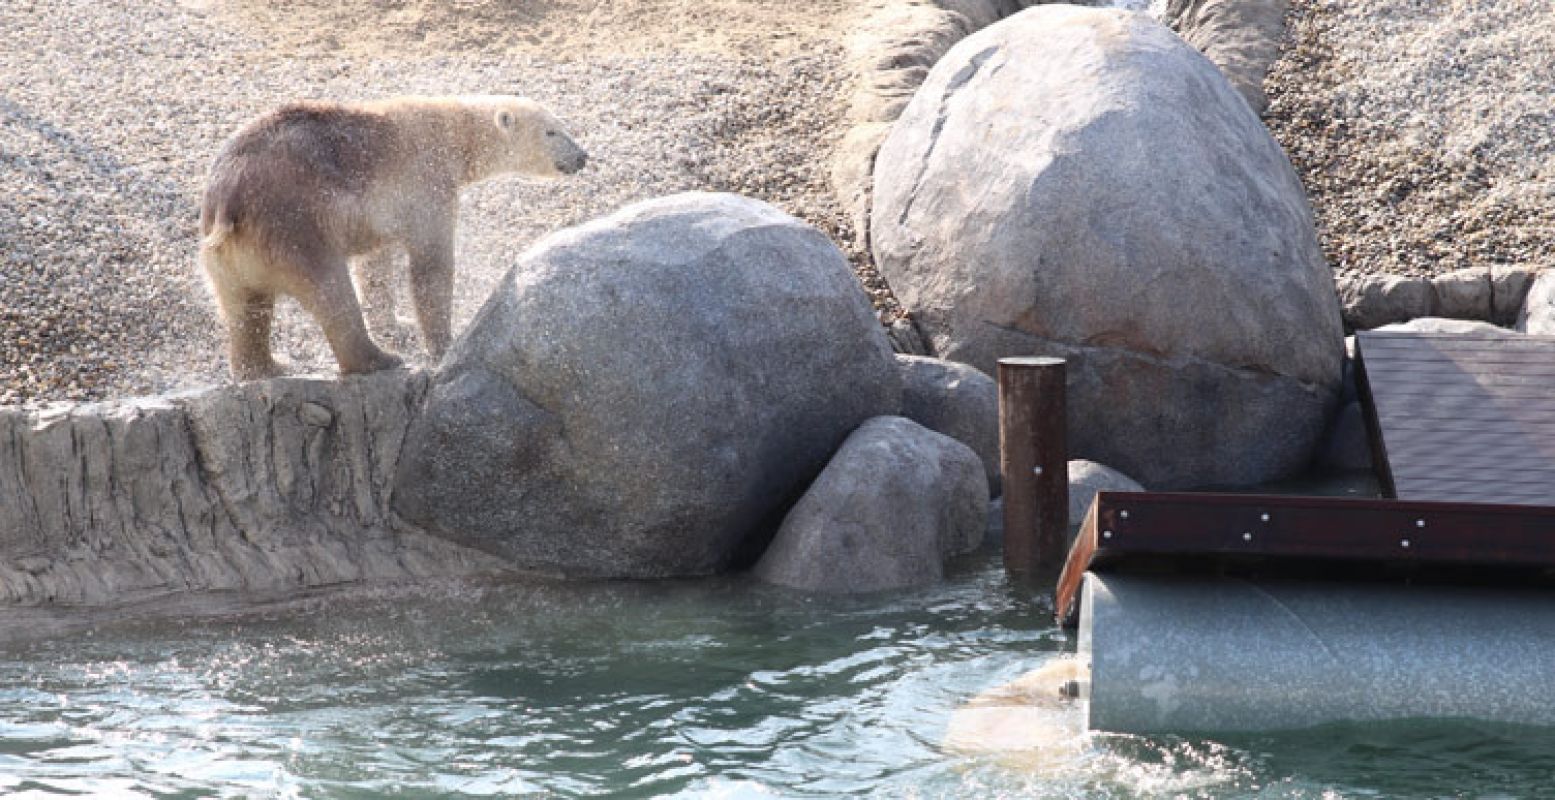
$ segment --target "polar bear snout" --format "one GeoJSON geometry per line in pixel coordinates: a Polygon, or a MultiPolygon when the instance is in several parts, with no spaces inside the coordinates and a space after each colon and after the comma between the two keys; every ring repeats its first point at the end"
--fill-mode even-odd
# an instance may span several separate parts
{"type": "Polygon", "coordinates": [[[575,158],[567,165],[563,167],[563,171],[568,174],[573,174],[581,170],[586,166],[588,158],[587,154],[580,150],[575,158]]]}
{"type": "Polygon", "coordinates": [[[588,154],[569,137],[560,134],[552,143],[552,156],[555,167],[562,174],[571,175],[577,173],[586,166],[588,159],[588,154]]]}

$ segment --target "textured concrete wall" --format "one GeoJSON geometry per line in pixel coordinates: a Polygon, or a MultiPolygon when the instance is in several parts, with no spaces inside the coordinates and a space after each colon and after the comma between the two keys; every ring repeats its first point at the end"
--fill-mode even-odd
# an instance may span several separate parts
{"type": "Polygon", "coordinates": [[[494,559],[429,536],[400,522],[389,511],[389,494],[405,431],[421,405],[428,381],[423,373],[397,371],[344,380],[295,378],[215,388],[200,393],[38,410],[0,409],[0,605],[70,604],[115,605],[175,593],[219,590],[273,590],[347,582],[452,575],[501,568],[494,559]]]}

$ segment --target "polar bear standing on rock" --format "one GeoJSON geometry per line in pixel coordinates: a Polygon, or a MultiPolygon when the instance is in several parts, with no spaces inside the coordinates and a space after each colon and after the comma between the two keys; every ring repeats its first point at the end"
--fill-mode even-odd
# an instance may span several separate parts
{"type": "Polygon", "coordinates": [[[231,370],[238,381],[279,375],[269,344],[276,294],[290,294],[320,325],[344,375],[399,367],[401,358],[378,347],[370,337],[351,278],[350,260],[357,256],[357,273],[369,309],[392,315],[392,286],[386,274],[396,247],[409,254],[411,292],[424,346],[437,359],[449,346],[455,228],[459,187],[505,172],[545,177],[576,173],[588,159],[557,118],[535,101],[513,96],[404,97],[356,104],[300,103],[284,106],[248,123],[225,143],[210,170],[201,210],[201,259],[229,332],[231,370]]]}

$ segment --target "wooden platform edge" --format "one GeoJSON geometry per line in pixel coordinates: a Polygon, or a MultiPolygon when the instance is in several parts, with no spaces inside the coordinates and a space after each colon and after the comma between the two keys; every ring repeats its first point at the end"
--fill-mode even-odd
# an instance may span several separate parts
{"type": "Polygon", "coordinates": [[[1109,493],[1098,493],[1098,498],[1090,506],[1067,555],[1055,592],[1055,617],[1061,627],[1072,629],[1078,625],[1079,598],[1085,572],[1089,569],[1092,557],[1097,547],[1097,528],[1098,510],[1101,504],[1101,495],[1109,493]]]}
{"type": "Polygon", "coordinates": [[[1059,624],[1072,629],[1078,622],[1078,604],[1085,572],[1101,567],[1115,568],[1132,562],[1149,568],[1173,560],[1217,565],[1251,558],[1263,564],[1285,560],[1294,563],[1354,562],[1384,565],[1467,566],[1555,569],[1555,506],[1541,506],[1272,495],[1101,492],[1092,505],[1069,552],[1055,591],[1054,608],[1059,624]]]}
{"type": "Polygon", "coordinates": [[[1357,332],[1353,365],[1354,366],[1357,394],[1361,403],[1364,423],[1372,456],[1373,470],[1378,479],[1383,497],[1397,498],[1396,486],[1384,439],[1377,407],[1366,368],[1363,343],[1366,332],[1357,332]]]}

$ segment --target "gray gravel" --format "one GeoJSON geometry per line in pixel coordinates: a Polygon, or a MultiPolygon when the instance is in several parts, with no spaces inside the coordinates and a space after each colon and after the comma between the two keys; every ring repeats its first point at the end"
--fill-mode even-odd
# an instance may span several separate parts
{"type": "MultiPolygon", "coordinates": [[[[568,46],[566,18],[515,43],[497,12],[523,5],[473,2],[450,12],[438,2],[421,3],[428,14],[410,20],[411,1],[384,12],[383,27],[359,19],[360,31],[315,31],[305,11],[340,13],[329,3],[297,3],[299,16],[282,29],[265,22],[262,2],[11,0],[0,4],[0,403],[90,399],[191,388],[225,380],[224,338],[196,262],[198,199],[207,165],[225,137],[249,117],[296,98],[356,99],[401,94],[514,92],[534,96],[569,121],[592,157],[580,176],[550,183],[504,177],[466,190],[460,226],[455,326],[462,327],[516,255],[542,234],[647,197],[691,189],[730,190],[764,198],[824,229],[864,267],[825,177],[828,155],[839,132],[844,89],[839,0],[803,0],[763,14],[788,14],[770,35],[731,37],[729,24],[696,16],[718,4],[657,1],[682,16],[661,18],[678,38],[665,47],[643,45],[642,9],[621,12],[636,39],[614,48],[607,3],[579,22],[591,35],[585,46],[568,46]],[[718,30],[711,42],[683,35],[698,20],[718,30]]],[[[298,371],[332,373],[335,367],[312,321],[287,301],[278,324],[276,351],[298,371]]],[[[766,23],[750,4],[731,3],[740,23],[755,31],[766,23]]],[[[361,3],[352,13],[373,14],[382,4],[361,3]]]]}
{"type": "Polygon", "coordinates": [[[1497,265],[1555,267],[1555,3],[1540,0],[1293,0],[1288,45],[1265,83],[1271,103],[1266,119],[1301,173],[1312,200],[1327,255],[1337,272],[1433,275],[1465,267],[1497,265]]]}

